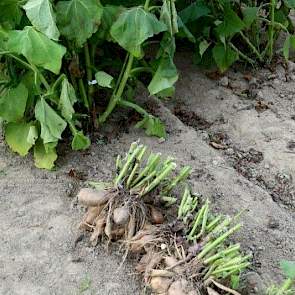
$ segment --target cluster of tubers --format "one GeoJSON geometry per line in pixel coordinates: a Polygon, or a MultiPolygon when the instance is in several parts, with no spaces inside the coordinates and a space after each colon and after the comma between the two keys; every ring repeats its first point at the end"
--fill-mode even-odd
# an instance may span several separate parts
{"type": "Polygon", "coordinates": [[[112,184],[97,184],[96,189],[90,188],[82,188],[78,195],[78,201],[88,208],[79,228],[91,231],[90,241],[92,245],[96,245],[100,237],[105,237],[110,241],[118,241],[125,246],[126,254],[130,253],[141,259],[136,268],[137,272],[142,274],[145,284],[151,288],[153,294],[172,295],[194,295],[207,294],[211,295],[228,294],[239,295],[238,292],[226,286],[234,278],[238,278],[241,271],[249,265],[249,256],[243,256],[240,252],[240,244],[228,245],[226,239],[240,228],[240,224],[230,226],[236,218],[232,218],[211,214],[208,200],[200,207],[198,197],[192,195],[187,184],[180,186],[190,174],[190,167],[184,167],[177,176],[172,177],[171,173],[176,167],[173,158],[168,158],[162,162],[160,154],[150,154],[146,161],[144,158],[146,147],[137,143],[132,144],[129,151],[122,160],[119,155],[116,162],[116,175],[112,184]],[[169,221],[163,213],[167,206],[174,208],[177,201],[177,218],[169,221]],[[184,192],[179,203],[175,196],[176,187],[184,187],[184,192]]]}

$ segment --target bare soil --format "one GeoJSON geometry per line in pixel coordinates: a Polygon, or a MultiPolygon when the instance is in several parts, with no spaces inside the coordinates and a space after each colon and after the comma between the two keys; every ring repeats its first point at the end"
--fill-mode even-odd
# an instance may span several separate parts
{"type": "Polygon", "coordinates": [[[0,294],[10,295],[21,294],[39,295],[56,294],[143,294],[140,279],[133,273],[132,262],[125,264],[120,268],[121,258],[116,249],[108,249],[104,244],[95,248],[89,247],[86,237],[76,229],[84,211],[77,203],[76,192],[85,180],[109,180],[112,176],[114,157],[128,149],[131,142],[138,139],[155,151],[176,157],[180,165],[189,164],[194,169],[190,181],[196,193],[210,198],[215,210],[227,214],[235,214],[243,210],[241,219],[244,224],[242,231],[233,238],[242,245],[244,251],[253,255],[253,266],[245,276],[244,294],[263,294],[264,285],[282,279],[278,263],[283,259],[295,259],[295,95],[295,66],[286,71],[281,65],[273,72],[262,70],[256,73],[230,72],[216,80],[210,79],[190,63],[190,58],[184,55],[178,57],[180,76],[175,97],[169,101],[159,102],[153,99],[145,100],[146,92],[139,90],[139,98],[166,123],[168,134],[166,142],[145,136],[144,132],[131,126],[127,132],[118,129],[115,123],[104,128],[104,137],[97,135],[89,151],[78,153],[61,148],[56,170],[51,172],[35,169],[30,157],[23,159],[11,153],[0,139],[0,294]]]}

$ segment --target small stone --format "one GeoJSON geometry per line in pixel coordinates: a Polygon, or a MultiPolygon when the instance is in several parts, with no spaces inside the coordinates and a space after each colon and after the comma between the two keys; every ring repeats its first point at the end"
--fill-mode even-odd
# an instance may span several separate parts
{"type": "Polygon", "coordinates": [[[268,80],[272,80],[276,78],[276,74],[272,74],[268,76],[268,80]]]}
{"type": "Polygon", "coordinates": [[[229,84],[229,80],[227,76],[222,77],[219,81],[219,85],[224,86],[222,87],[227,87],[229,84]]]}
{"type": "Polygon", "coordinates": [[[270,218],[268,223],[268,227],[272,229],[276,229],[279,228],[279,224],[280,225],[278,220],[272,217],[273,218],[270,218]]]}
{"type": "Polygon", "coordinates": [[[281,81],[278,79],[274,79],[273,82],[273,84],[277,85],[281,84],[281,81]]]}
{"type": "Polygon", "coordinates": [[[259,99],[263,99],[264,97],[263,93],[260,89],[257,93],[256,98],[259,99]]]}
{"type": "Polygon", "coordinates": [[[295,81],[295,75],[293,73],[291,76],[290,74],[290,79],[293,81],[295,81]]]}

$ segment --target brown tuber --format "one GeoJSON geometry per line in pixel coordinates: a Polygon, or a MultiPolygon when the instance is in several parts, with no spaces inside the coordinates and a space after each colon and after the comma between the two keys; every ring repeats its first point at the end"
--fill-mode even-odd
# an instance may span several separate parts
{"type": "Polygon", "coordinates": [[[183,279],[178,279],[180,280],[175,281],[171,284],[169,289],[168,291],[168,295],[198,295],[198,292],[194,290],[191,289],[187,280],[183,279]]]}
{"type": "Polygon", "coordinates": [[[172,281],[171,279],[163,277],[152,277],[150,281],[150,286],[155,294],[166,294],[167,290],[168,290],[170,285],[172,281]]]}
{"type": "Polygon", "coordinates": [[[160,211],[153,207],[151,207],[151,220],[153,224],[162,224],[164,221],[164,217],[162,213],[160,211]]]}
{"type": "Polygon", "coordinates": [[[110,195],[108,191],[104,190],[97,190],[89,188],[82,188],[78,194],[78,199],[80,203],[86,206],[96,206],[105,204],[109,199],[110,195]]]}
{"type": "Polygon", "coordinates": [[[123,206],[124,207],[121,207],[114,209],[113,214],[113,218],[114,222],[118,225],[124,225],[128,222],[129,218],[129,212],[128,208],[123,206]]]}

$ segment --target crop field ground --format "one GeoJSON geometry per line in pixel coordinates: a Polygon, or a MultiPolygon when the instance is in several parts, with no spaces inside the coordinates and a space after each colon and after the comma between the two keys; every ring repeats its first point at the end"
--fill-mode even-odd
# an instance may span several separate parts
{"type": "Polygon", "coordinates": [[[1,193],[0,235],[0,294],[10,295],[95,294],[104,295],[109,294],[116,295],[144,294],[141,281],[132,268],[133,261],[128,261],[120,267],[122,258],[113,247],[107,248],[103,243],[94,248],[89,246],[84,232],[78,232],[77,227],[84,210],[77,202],[76,193],[86,179],[107,180],[112,176],[115,156],[128,150],[130,143],[138,139],[154,151],[177,158],[180,165],[191,165],[193,171],[189,180],[195,192],[211,199],[215,211],[233,215],[243,210],[241,220],[244,225],[241,231],[232,238],[241,243],[243,251],[253,256],[252,266],[243,276],[244,294],[262,294],[264,288],[272,281],[282,280],[279,262],[283,259],[292,260],[295,256],[295,102],[295,66],[291,62],[288,71],[279,65],[273,72],[266,70],[249,72],[242,69],[230,71],[223,76],[210,77],[192,65],[186,53],[177,55],[176,62],[180,72],[180,78],[176,85],[176,93],[173,99],[161,102],[148,98],[144,89],[138,89],[138,98],[147,109],[166,123],[168,136],[165,141],[146,136],[143,130],[135,129],[133,123],[126,125],[126,119],[133,115],[116,111],[100,134],[96,134],[90,149],[82,152],[70,151],[65,143],[58,148],[59,157],[55,171],[40,170],[34,166],[30,157],[22,158],[12,153],[0,138],[0,189],[1,193]]]}

